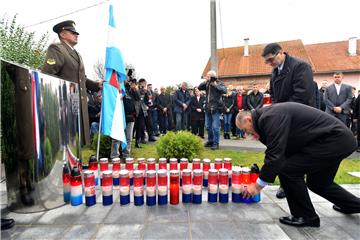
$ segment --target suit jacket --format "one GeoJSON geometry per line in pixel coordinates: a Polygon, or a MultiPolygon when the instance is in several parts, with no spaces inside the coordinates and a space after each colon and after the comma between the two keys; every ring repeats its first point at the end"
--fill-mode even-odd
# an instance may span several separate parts
{"type": "Polygon", "coordinates": [[[191,101],[191,97],[189,92],[187,89],[184,94],[182,90],[183,89],[180,89],[176,91],[174,95],[174,112],[176,113],[180,113],[184,112],[182,104],[185,103],[188,107],[186,110],[187,113],[189,110],[189,106],[191,101]]]}
{"type": "Polygon", "coordinates": [[[87,88],[94,92],[99,90],[97,83],[87,79],[85,73],[84,65],[82,59],[80,55],[76,50],[72,49],[64,42],[59,43],[51,44],[48,49],[42,69],[43,73],[54,75],[68,81],[74,82],[79,84],[80,98],[81,105],[80,106],[81,110],[80,112],[80,116],[82,120],[82,129],[83,143],[87,144],[91,144],[90,137],[89,120],[87,102],[87,88]]]}
{"type": "Polygon", "coordinates": [[[286,56],[283,68],[279,75],[278,68],[273,69],[271,78],[270,83],[270,87],[269,91],[272,98],[272,103],[289,102],[296,102],[304,104],[310,106],[315,106],[315,102],[313,78],[313,73],[310,65],[299,59],[292,57],[285,52],[286,56]]]}
{"type": "Polygon", "coordinates": [[[300,159],[299,163],[300,167],[304,165],[311,168],[312,164],[319,166],[322,165],[326,168],[328,164],[335,164],[331,161],[337,161],[348,156],[356,149],[357,145],[352,132],[338,119],[326,113],[312,107],[306,106],[302,104],[289,102],[276,104],[253,111],[252,116],[254,129],[259,135],[259,139],[266,147],[264,164],[260,173],[260,179],[266,182],[272,183],[277,175],[281,172],[281,168],[286,164],[287,159],[294,154],[300,154],[306,156],[306,160],[300,159]]]}
{"type": "Polygon", "coordinates": [[[167,108],[167,112],[169,112],[171,107],[171,98],[170,94],[166,93],[160,93],[157,99],[158,100],[157,102],[158,108],[161,113],[163,113],[163,109],[166,108],[167,108]]]}
{"type": "Polygon", "coordinates": [[[203,120],[205,119],[205,115],[204,111],[205,109],[204,107],[206,103],[206,100],[204,96],[200,96],[199,101],[198,100],[196,96],[193,96],[191,99],[190,107],[191,109],[191,120],[203,120]],[[195,109],[197,109],[200,108],[201,110],[201,112],[199,112],[195,109]]]}
{"type": "Polygon", "coordinates": [[[337,95],[335,84],[332,84],[325,89],[324,96],[324,100],[326,107],[326,112],[332,115],[336,115],[336,114],[333,110],[334,107],[339,106],[343,109],[342,113],[340,114],[344,114],[348,115],[350,112],[350,106],[352,99],[352,89],[350,85],[344,84],[342,82],[340,89],[339,95],[337,95]]]}

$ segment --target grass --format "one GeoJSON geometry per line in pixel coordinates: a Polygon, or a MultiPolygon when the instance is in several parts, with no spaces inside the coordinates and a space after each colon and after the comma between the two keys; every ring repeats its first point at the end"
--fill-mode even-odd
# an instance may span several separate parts
{"type": "MultiPolygon", "coordinates": [[[[263,165],[264,153],[260,152],[242,151],[222,149],[214,151],[213,150],[205,149],[203,153],[197,157],[202,159],[204,158],[208,158],[212,160],[215,158],[221,158],[228,157],[232,158],[233,166],[250,166],[255,163],[260,167],[263,165]]],[[[347,172],[360,171],[360,159],[345,159],[341,164],[335,178],[335,182],[339,184],[360,184],[360,178],[355,177],[348,174],[347,172]]],[[[151,143],[149,144],[142,144],[142,148],[139,149],[134,147],[132,149],[132,157],[135,158],[143,157],[147,158],[152,157],[157,158],[162,157],[157,155],[155,144],[151,143]]],[[[88,147],[84,147],[82,153],[84,161],[86,163],[91,154],[95,154],[97,153],[88,147]]],[[[276,185],[280,183],[277,177],[274,183],[276,185]]]]}

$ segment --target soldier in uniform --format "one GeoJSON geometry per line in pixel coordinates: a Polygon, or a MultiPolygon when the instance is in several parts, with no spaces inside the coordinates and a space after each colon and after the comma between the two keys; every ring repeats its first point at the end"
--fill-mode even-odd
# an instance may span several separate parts
{"type": "Polygon", "coordinates": [[[78,36],[79,34],[75,28],[75,22],[70,20],[68,21],[60,22],[53,27],[53,31],[59,35],[60,43],[51,44],[48,49],[42,71],[44,73],[55,75],[66,80],[78,83],[80,88],[80,116],[82,120],[81,129],[82,133],[82,144],[90,144],[90,134],[87,101],[87,89],[93,92],[99,91],[100,89],[101,82],[97,83],[86,78],[84,66],[81,56],[74,48],[78,41],[78,36]]]}

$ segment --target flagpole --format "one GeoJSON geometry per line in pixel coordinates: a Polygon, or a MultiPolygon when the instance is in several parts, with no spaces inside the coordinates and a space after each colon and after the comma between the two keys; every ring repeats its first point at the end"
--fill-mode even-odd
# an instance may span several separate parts
{"type": "Polygon", "coordinates": [[[96,158],[99,162],[99,155],[100,143],[101,133],[102,117],[102,109],[103,109],[101,106],[100,114],[99,127],[98,131],[98,135],[97,150],[96,158]]]}

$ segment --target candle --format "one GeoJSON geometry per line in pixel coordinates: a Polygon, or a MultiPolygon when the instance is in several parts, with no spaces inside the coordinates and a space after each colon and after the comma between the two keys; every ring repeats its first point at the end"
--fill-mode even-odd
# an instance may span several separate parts
{"type": "Polygon", "coordinates": [[[175,158],[170,158],[169,163],[170,161],[170,170],[178,170],[178,160],[175,158]]]}
{"type": "Polygon", "coordinates": [[[203,185],[204,187],[208,187],[208,175],[210,167],[211,161],[210,159],[203,159],[203,185]]]}
{"type": "Polygon", "coordinates": [[[176,205],[179,204],[179,171],[177,170],[171,170],[170,173],[170,204],[176,205]]]}
{"type": "Polygon", "coordinates": [[[201,160],[198,158],[194,158],[192,164],[192,170],[199,169],[201,169],[201,160]]]}
{"type": "Polygon", "coordinates": [[[214,168],[217,170],[221,169],[223,166],[223,162],[221,161],[224,161],[220,158],[215,158],[214,168]]]}
{"type": "Polygon", "coordinates": [[[82,183],[81,175],[80,172],[79,168],[75,166],[72,170],[71,172],[70,185],[70,201],[72,206],[76,206],[82,204],[83,202],[82,183]]]}
{"type": "Polygon", "coordinates": [[[113,202],[113,188],[112,190],[113,183],[112,176],[112,172],[111,170],[107,170],[103,172],[102,185],[102,186],[103,206],[111,205],[113,202]]]}
{"type": "Polygon", "coordinates": [[[154,170],[155,172],[156,168],[156,162],[155,158],[148,158],[147,161],[147,169],[148,171],[150,170],[154,170]]]}
{"type": "Polygon", "coordinates": [[[159,158],[158,169],[163,169],[167,170],[167,159],[165,158],[159,158]]]}
{"type": "MultiPolygon", "coordinates": [[[[250,180],[252,184],[256,184],[256,182],[259,176],[260,172],[259,167],[258,168],[257,164],[253,164],[250,171],[250,180]]],[[[252,202],[256,202],[254,203],[260,202],[261,197],[260,196],[260,192],[255,195],[251,197],[252,202]]]]}
{"type": "Polygon", "coordinates": [[[89,160],[89,163],[88,170],[90,170],[94,172],[95,180],[95,185],[97,186],[99,184],[98,181],[98,174],[99,176],[98,169],[98,163],[96,157],[93,155],[92,155],[89,160]]]}
{"type": "Polygon", "coordinates": [[[232,191],[232,202],[236,203],[240,203],[241,201],[241,181],[240,183],[241,168],[239,167],[235,167],[232,171],[232,187],[231,185],[232,191]]]}
{"type": "Polygon", "coordinates": [[[125,169],[124,170],[120,170],[119,174],[120,178],[120,203],[121,205],[125,205],[130,203],[130,184],[129,171],[125,169]]]}
{"type": "Polygon", "coordinates": [[[100,158],[100,162],[99,160],[100,164],[99,163],[100,167],[100,185],[102,185],[101,180],[102,182],[102,175],[104,171],[109,170],[108,159],[109,158],[100,158]]]}
{"type": "Polygon", "coordinates": [[[196,169],[194,170],[193,171],[193,203],[196,204],[201,204],[202,200],[202,193],[203,173],[201,169],[196,169]]]}
{"type": "Polygon", "coordinates": [[[229,180],[229,186],[233,185],[232,184],[232,159],[230,158],[224,158],[223,162],[224,168],[226,168],[228,170],[229,180]]]}
{"type": "MultiPolygon", "coordinates": [[[[243,167],[241,170],[240,181],[243,189],[246,189],[249,184],[251,184],[250,173],[250,169],[247,167],[243,167]]],[[[242,198],[242,202],[247,203],[251,203],[251,198],[242,198]]]]}
{"type": "Polygon", "coordinates": [[[112,164],[113,183],[114,189],[116,188],[117,190],[119,187],[119,172],[121,169],[120,158],[113,158],[112,161],[113,166],[112,164]]]}
{"type": "Polygon", "coordinates": [[[88,207],[93,205],[96,204],[96,200],[95,183],[95,177],[94,172],[90,170],[86,170],[85,172],[84,170],[84,183],[85,201],[87,207],[88,205],[88,207]]]}
{"type": "Polygon", "coordinates": [[[63,194],[64,202],[69,202],[70,200],[71,185],[70,184],[70,170],[68,166],[66,161],[64,161],[63,168],[63,172],[62,176],[63,182],[63,194]]]}
{"type": "Polygon", "coordinates": [[[182,183],[183,181],[182,190],[182,199],[183,203],[191,203],[192,201],[192,183],[191,178],[192,180],[191,173],[192,171],[189,169],[184,169],[181,174],[182,176],[182,183]]]}
{"type": "Polygon", "coordinates": [[[208,180],[208,202],[214,203],[212,202],[217,202],[218,184],[218,170],[214,169],[210,169],[209,171],[208,180]]]}
{"type": "Polygon", "coordinates": [[[156,171],[154,170],[148,170],[146,174],[147,174],[146,189],[146,202],[147,206],[152,206],[156,204],[156,171]]]}
{"type": "Polygon", "coordinates": [[[167,170],[163,169],[159,169],[161,170],[158,170],[158,203],[159,205],[163,205],[167,204],[168,200],[168,181],[167,170]]]}
{"type": "Polygon", "coordinates": [[[144,204],[144,180],[143,182],[144,176],[143,177],[144,172],[141,170],[135,170],[134,173],[134,205],[136,206],[140,206],[144,204]]]}
{"type": "Polygon", "coordinates": [[[219,171],[219,202],[222,203],[228,203],[228,194],[229,190],[228,181],[228,170],[225,168],[221,168],[219,171]]]}
{"type": "Polygon", "coordinates": [[[134,185],[133,184],[133,179],[134,163],[134,159],[132,158],[126,158],[125,161],[125,169],[129,171],[129,176],[130,186],[134,185]]]}
{"type": "Polygon", "coordinates": [[[145,171],[146,169],[145,158],[138,158],[137,160],[138,164],[137,169],[140,170],[145,171]]]}

